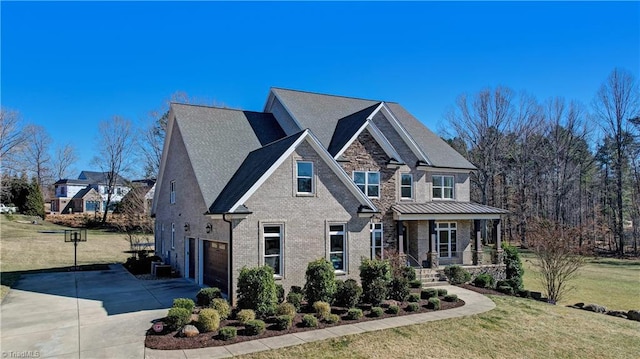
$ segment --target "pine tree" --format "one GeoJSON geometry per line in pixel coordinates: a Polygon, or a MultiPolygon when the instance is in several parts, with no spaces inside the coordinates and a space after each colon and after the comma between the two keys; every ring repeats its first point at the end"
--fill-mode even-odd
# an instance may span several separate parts
{"type": "Polygon", "coordinates": [[[26,201],[22,209],[22,213],[26,215],[37,216],[43,219],[45,218],[44,199],[40,187],[37,182],[35,178],[31,182],[29,186],[29,191],[26,198],[26,201]]]}

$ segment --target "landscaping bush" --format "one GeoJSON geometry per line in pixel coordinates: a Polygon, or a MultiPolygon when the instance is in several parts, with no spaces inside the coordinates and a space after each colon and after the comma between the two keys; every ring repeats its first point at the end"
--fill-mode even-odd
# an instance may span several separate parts
{"type": "Polygon", "coordinates": [[[226,341],[235,338],[237,335],[237,328],[232,326],[228,326],[221,328],[219,331],[219,335],[221,339],[226,341]]]}
{"type": "Polygon", "coordinates": [[[522,289],[523,284],[522,279],[524,272],[524,268],[522,264],[518,250],[515,246],[511,246],[504,242],[502,242],[503,255],[503,259],[505,266],[505,273],[506,279],[511,283],[509,284],[515,291],[522,289]]]}
{"type": "Polygon", "coordinates": [[[239,275],[238,280],[237,298],[238,308],[245,309],[252,309],[258,317],[266,317],[274,313],[278,302],[275,281],[273,276],[274,274],[272,267],[266,265],[255,268],[249,268],[243,267],[239,275]]]}
{"type": "Polygon", "coordinates": [[[441,303],[439,299],[434,297],[435,298],[429,298],[428,303],[428,308],[434,309],[435,310],[439,310],[441,307],[441,303]]]}
{"type": "Polygon", "coordinates": [[[448,293],[449,292],[445,289],[443,288],[438,288],[437,291],[437,295],[440,296],[446,296],[448,293]]]}
{"type": "Polygon", "coordinates": [[[296,312],[300,310],[303,298],[303,297],[302,293],[300,293],[291,291],[287,294],[286,301],[286,302],[291,304],[296,308],[296,312]]]}
{"type": "Polygon", "coordinates": [[[444,301],[451,302],[457,302],[458,300],[458,296],[455,294],[449,294],[445,296],[444,297],[444,301]]]}
{"type": "Polygon", "coordinates": [[[264,321],[260,320],[254,320],[256,319],[248,321],[244,324],[245,330],[245,334],[249,336],[253,336],[263,334],[266,329],[266,324],[264,321]]]}
{"type": "Polygon", "coordinates": [[[294,293],[303,294],[303,290],[302,287],[298,286],[291,286],[290,293],[292,292],[294,293]]]}
{"type": "Polygon", "coordinates": [[[409,266],[405,266],[401,267],[400,272],[401,276],[407,280],[409,282],[415,280],[416,280],[416,273],[414,268],[409,266]]]}
{"type": "Polygon", "coordinates": [[[236,319],[243,325],[250,321],[255,320],[256,315],[254,311],[249,309],[244,309],[239,311],[236,315],[236,319]]]}
{"type": "Polygon", "coordinates": [[[183,308],[187,309],[190,313],[192,312],[195,306],[195,304],[193,300],[188,298],[177,298],[173,300],[173,304],[172,307],[177,308],[183,308]]]}
{"type": "Polygon", "coordinates": [[[445,268],[444,272],[448,279],[451,285],[455,285],[462,284],[470,281],[471,277],[470,273],[462,267],[458,265],[450,265],[445,268]]]}
{"type": "Polygon", "coordinates": [[[420,288],[422,285],[422,281],[417,279],[413,280],[412,279],[409,283],[409,286],[412,288],[420,288]]]}
{"type": "Polygon", "coordinates": [[[357,308],[350,308],[347,313],[346,318],[349,320],[355,320],[359,319],[363,317],[363,312],[361,309],[357,308]]]}
{"type": "Polygon", "coordinates": [[[522,289],[517,291],[517,295],[524,298],[531,298],[531,293],[530,291],[525,289],[522,289]]]}
{"type": "Polygon", "coordinates": [[[500,285],[498,286],[497,287],[497,291],[509,295],[514,295],[514,289],[509,285],[500,285]]]}
{"type": "Polygon", "coordinates": [[[410,302],[405,309],[408,312],[415,312],[419,310],[419,304],[414,302],[410,302]]]}
{"type": "Polygon", "coordinates": [[[198,316],[198,329],[202,332],[209,332],[217,330],[220,324],[220,320],[221,318],[217,310],[209,308],[201,310],[198,316]]]}
{"type": "Polygon", "coordinates": [[[390,314],[394,314],[394,315],[399,313],[399,311],[400,307],[397,305],[391,305],[387,308],[387,312],[390,314]]]}
{"type": "Polygon", "coordinates": [[[309,303],[313,303],[320,301],[331,303],[336,292],[335,271],[331,263],[327,259],[321,258],[309,263],[305,275],[306,281],[304,287],[304,291],[305,297],[309,303]]]}
{"type": "Polygon", "coordinates": [[[383,314],[384,313],[383,308],[379,307],[372,307],[371,310],[371,316],[374,317],[381,317],[383,314]]]}
{"type": "Polygon", "coordinates": [[[280,315],[275,318],[275,327],[279,330],[287,330],[292,327],[293,316],[289,315],[280,315]]]}
{"type": "Polygon", "coordinates": [[[219,315],[221,320],[225,320],[229,317],[231,313],[231,309],[229,303],[224,299],[220,298],[216,298],[211,301],[209,307],[217,311],[219,315]]]}
{"type": "Polygon", "coordinates": [[[212,288],[203,288],[197,293],[196,298],[198,306],[208,307],[213,300],[217,298],[222,298],[222,294],[219,288],[214,287],[212,288]]]}
{"type": "Polygon", "coordinates": [[[324,321],[329,324],[334,324],[339,322],[340,320],[340,316],[336,314],[330,314],[325,317],[324,316],[324,321]]]}
{"type": "Polygon", "coordinates": [[[347,279],[346,281],[336,280],[336,291],[334,303],[335,305],[348,308],[355,307],[360,301],[363,292],[362,287],[358,284],[356,280],[352,279],[347,279]]]}
{"type": "Polygon", "coordinates": [[[330,314],[331,312],[331,308],[329,304],[330,303],[319,301],[318,301],[313,304],[313,308],[318,315],[322,318],[323,318],[330,314]]]}
{"type": "Polygon", "coordinates": [[[284,287],[280,284],[276,284],[276,290],[278,303],[280,303],[284,302],[285,296],[285,292],[284,287]]]}
{"type": "Polygon", "coordinates": [[[404,301],[405,299],[410,293],[409,283],[407,279],[403,277],[396,277],[391,280],[389,287],[388,298],[399,301],[404,301]]]}
{"type": "Polygon", "coordinates": [[[438,294],[437,289],[433,288],[422,289],[420,295],[421,295],[421,299],[428,299],[433,297],[437,297],[438,294]]]}
{"type": "Polygon", "coordinates": [[[373,259],[369,259],[363,258],[360,267],[360,275],[363,291],[363,300],[365,303],[369,303],[375,306],[379,305],[387,296],[387,290],[389,283],[391,280],[391,269],[388,261],[373,259]]]}
{"type": "Polygon", "coordinates": [[[481,273],[474,278],[473,283],[474,286],[482,288],[493,288],[495,281],[494,277],[491,274],[487,273],[481,273]]]}
{"type": "Polygon", "coordinates": [[[289,303],[281,303],[278,307],[276,311],[277,315],[288,315],[294,318],[297,312],[296,308],[293,304],[289,303]]]}
{"type": "Polygon", "coordinates": [[[169,309],[166,319],[167,326],[173,331],[177,330],[182,327],[188,324],[191,320],[191,311],[185,308],[179,307],[174,307],[169,309]]]}
{"type": "Polygon", "coordinates": [[[420,300],[420,295],[416,293],[412,293],[407,297],[407,301],[410,302],[419,302],[420,300]]]}
{"type": "Polygon", "coordinates": [[[317,327],[318,323],[318,319],[313,315],[309,314],[307,314],[303,316],[302,321],[302,325],[305,327],[317,327]]]}

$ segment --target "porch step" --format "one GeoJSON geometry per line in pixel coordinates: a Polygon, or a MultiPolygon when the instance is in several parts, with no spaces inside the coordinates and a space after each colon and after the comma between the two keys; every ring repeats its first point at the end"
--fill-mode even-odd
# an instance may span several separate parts
{"type": "Polygon", "coordinates": [[[416,275],[418,279],[422,281],[422,286],[425,287],[435,286],[448,284],[448,281],[446,277],[442,272],[443,271],[427,268],[416,269],[416,275]]]}

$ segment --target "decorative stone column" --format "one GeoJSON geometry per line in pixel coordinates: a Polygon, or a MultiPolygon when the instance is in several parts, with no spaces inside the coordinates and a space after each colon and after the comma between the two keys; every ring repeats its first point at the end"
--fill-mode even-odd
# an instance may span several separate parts
{"type": "Polygon", "coordinates": [[[473,264],[476,265],[482,265],[483,258],[482,241],[480,226],[481,221],[475,219],[474,224],[474,229],[476,234],[475,243],[475,247],[473,253],[473,264]]]}
{"type": "Polygon", "coordinates": [[[437,249],[436,242],[436,234],[431,234],[430,241],[430,250],[428,254],[429,262],[429,267],[435,269],[439,268],[439,262],[437,249]]]}
{"type": "Polygon", "coordinates": [[[503,250],[501,244],[501,222],[502,221],[498,220],[494,222],[494,231],[496,240],[496,244],[494,260],[494,264],[503,264],[503,250]]]}

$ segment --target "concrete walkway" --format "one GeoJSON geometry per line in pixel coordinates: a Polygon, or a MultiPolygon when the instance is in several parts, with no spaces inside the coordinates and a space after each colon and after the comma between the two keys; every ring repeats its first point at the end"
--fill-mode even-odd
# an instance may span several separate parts
{"type": "Polygon", "coordinates": [[[449,310],[395,317],[255,340],[225,346],[197,349],[165,351],[144,348],[145,333],[154,319],[164,317],[174,298],[183,297],[194,298],[199,288],[188,280],[178,279],[150,281],[137,279],[118,264],[105,271],[49,273],[24,276],[5,298],[0,308],[1,319],[0,342],[3,357],[74,358],[222,358],[302,344],[336,337],[481,313],[493,309],[496,305],[483,295],[454,286],[444,286],[449,293],[456,294],[466,302],[465,306],[449,310]]]}

